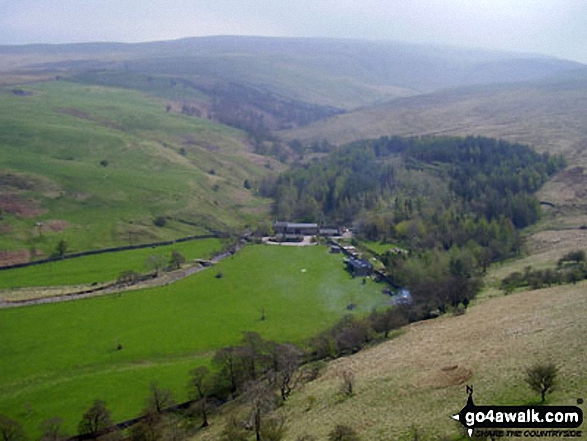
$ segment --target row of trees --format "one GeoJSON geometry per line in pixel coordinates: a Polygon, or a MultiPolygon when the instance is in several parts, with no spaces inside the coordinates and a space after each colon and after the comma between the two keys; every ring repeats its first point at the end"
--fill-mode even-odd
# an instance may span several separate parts
{"type": "Polygon", "coordinates": [[[481,287],[482,281],[482,269],[474,252],[480,248],[475,247],[471,249],[467,247],[459,248],[455,246],[447,252],[439,250],[431,250],[425,251],[406,259],[401,255],[388,255],[386,260],[387,266],[387,271],[396,282],[409,290],[413,300],[412,316],[414,321],[429,318],[438,313],[445,313],[449,308],[456,310],[461,307],[466,308],[470,302],[474,298],[481,287]]]}
{"type": "Polygon", "coordinates": [[[540,289],[544,287],[549,287],[553,285],[562,284],[575,283],[582,280],[587,279],[587,263],[585,259],[585,251],[581,250],[566,253],[559,261],[555,268],[538,269],[534,270],[529,266],[525,268],[523,272],[512,272],[501,281],[501,289],[507,294],[518,288],[540,289]]]}
{"type": "MultiPolygon", "coordinates": [[[[158,277],[161,271],[171,271],[179,269],[186,261],[186,260],[182,253],[176,250],[172,250],[169,257],[162,255],[150,255],[145,260],[145,266],[150,272],[151,270],[154,277],[158,277]]],[[[132,285],[148,276],[143,276],[137,272],[132,270],[127,270],[120,273],[119,277],[117,279],[117,283],[124,285],[132,285]]]]}

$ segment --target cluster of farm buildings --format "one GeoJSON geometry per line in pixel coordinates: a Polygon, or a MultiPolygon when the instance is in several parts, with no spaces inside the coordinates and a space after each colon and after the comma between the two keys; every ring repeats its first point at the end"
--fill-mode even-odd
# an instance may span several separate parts
{"type": "MultiPolygon", "coordinates": [[[[273,226],[275,233],[276,240],[283,242],[293,242],[300,241],[305,236],[320,236],[328,238],[340,237],[347,229],[340,227],[333,227],[321,228],[318,224],[312,223],[274,222],[273,226]]],[[[372,264],[367,260],[361,258],[353,246],[343,246],[333,243],[331,247],[331,253],[343,252],[346,256],[345,261],[347,269],[354,277],[366,277],[371,275],[374,269],[372,264]]]]}

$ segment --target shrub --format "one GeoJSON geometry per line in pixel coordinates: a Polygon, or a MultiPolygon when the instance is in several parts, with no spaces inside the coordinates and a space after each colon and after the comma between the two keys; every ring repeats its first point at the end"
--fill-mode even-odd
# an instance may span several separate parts
{"type": "Polygon", "coordinates": [[[559,259],[558,264],[560,266],[565,263],[568,262],[582,262],[586,260],[586,254],[584,250],[576,250],[568,253],[559,259]]]}
{"type": "Polygon", "coordinates": [[[122,271],[117,279],[117,283],[120,284],[124,284],[133,285],[139,281],[140,279],[140,274],[132,270],[122,271]]]}
{"type": "Polygon", "coordinates": [[[180,269],[181,265],[186,262],[186,260],[182,253],[174,249],[171,253],[171,257],[169,263],[172,269],[180,269]]]}
{"type": "Polygon", "coordinates": [[[164,227],[166,223],[166,218],[163,216],[158,216],[153,220],[153,224],[158,227],[164,227]]]}
{"type": "Polygon", "coordinates": [[[262,440],[267,441],[280,441],[284,438],[286,431],[285,422],[285,418],[279,416],[275,417],[267,419],[263,424],[260,431],[260,435],[262,440]]]}
{"type": "Polygon", "coordinates": [[[353,395],[354,391],[354,382],[355,376],[352,371],[343,371],[341,374],[342,383],[341,386],[341,393],[345,396],[349,397],[353,395]]]}
{"type": "Polygon", "coordinates": [[[65,239],[61,239],[58,243],[56,249],[56,254],[60,257],[64,256],[68,248],[68,245],[66,240],[65,239]]]}
{"type": "Polygon", "coordinates": [[[328,438],[329,441],[360,441],[359,437],[355,430],[351,427],[346,425],[339,424],[329,433],[328,438]]]}
{"type": "Polygon", "coordinates": [[[246,441],[249,439],[249,435],[243,424],[237,421],[235,417],[232,417],[228,422],[224,428],[221,434],[221,441],[246,441]]]}

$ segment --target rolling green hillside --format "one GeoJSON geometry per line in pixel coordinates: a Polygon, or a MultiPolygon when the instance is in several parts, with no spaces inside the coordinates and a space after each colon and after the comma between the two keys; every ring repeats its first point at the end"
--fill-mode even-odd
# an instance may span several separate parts
{"type": "Polygon", "coordinates": [[[50,256],[61,237],[67,240],[69,252],[124,244],[143,243],[201,233],[212,229],[225,230],[243,227],[268,211],[268,201],[258,198],[242,185],[245,180],[253,181],[270,172],[271,161],[248,152],[242,132],[201,119],[168,113],[163,102],[129,90],[80,85],[57,81],[0,91],[0,152],[0,199],[1,221],[0,250],[50,256]],[[156,227],[152,222],[158,217],[166,217],[164,227],[156,227]]]}

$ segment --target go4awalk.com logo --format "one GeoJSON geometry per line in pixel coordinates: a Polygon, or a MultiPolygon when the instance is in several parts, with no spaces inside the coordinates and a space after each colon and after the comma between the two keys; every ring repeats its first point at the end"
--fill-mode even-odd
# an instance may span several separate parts
{"type": "MultiPolygon", "coordinates": [[[[578,406],[476,406],[473,401],[473,387],[467,386],[468,399],[466,404],[460,412],[451,417],[463,425],[470,437],[474,436],[497,437],[520,437],[543,438],[571,437],[582,438],[582,430],[573,430],[580,427],[583,421],[583,412],[578,406]]],[[[578,404],[582,404],[582,400],[578,400],[578,404]]]]}

